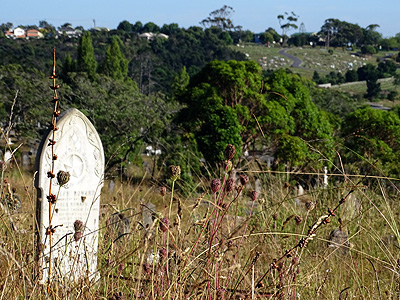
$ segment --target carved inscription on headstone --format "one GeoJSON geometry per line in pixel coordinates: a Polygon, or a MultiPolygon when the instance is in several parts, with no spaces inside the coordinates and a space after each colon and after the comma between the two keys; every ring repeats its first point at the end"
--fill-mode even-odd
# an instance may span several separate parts
{"type": "Polygon", "coordinates": [[[56,203],[52,205],[51,224],[55,231],[52,235],[52,248],[50,249],[50,235],[46,235],[46,230],[49,226],[50,222],[49,204],[46,198],[49,194],[50,180],[47,176],[47,172],[51,171],[52,163],[52,150],[48,143],[52,136],[52,131],[44,137],[37,154],[36,165],[37,173],[35,183],[38,192],[37,209],[38,229],[39,233],[38,240],[41,251],[38,259],[39,271],[42,276],[42,281],[46,281],[49,274],[49,264],[51,264],[51,274],[52,280],[67,281],[76,281],[87,276],[91,278],[97,277],[97,260],[100,194],[103,185],[104,165],[104,153],[100,139],[95,129],[88,119],[77,109],[70,109],[60,116],[57,121],[58,129],[55,133],[54,153],[56,157],[54,175],[61,171],[69,172],[70,178],[67,184],[60,186],[54,178],[50,191],[57,196],[56,203]],[[50,250],[52,253],[50,262],[50,250]]]}

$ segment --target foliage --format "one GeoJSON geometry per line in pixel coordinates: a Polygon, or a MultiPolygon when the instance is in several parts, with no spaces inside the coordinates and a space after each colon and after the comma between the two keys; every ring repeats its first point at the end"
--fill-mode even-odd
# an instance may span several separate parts
{"type": "Polygon", "coordinates": [[[358,47],[364,46],[363,50],[364,49],[371,49],[372,52],[373,46],[378,45],[381,39],[381,35],[374,30],[380,25],[375,24],[371,24],[365,28],[361,28],[358,24],[353,24],[348,22],[333,18],[328,18],[324,23],[321,28],[320,34],[325,40],[325,46],[327,47],[331,46],[338,47],[345,47],[349,45],[354,45],[358,47]],[[365,47],[370,46],[372,47],[365,47]]]}
{"type": "Polygon", "coordinates": [[[200,22],[200,24],[207,28],[208,27],[215,27],[219,28],[224,31],[230,31],[236,29],[240,29],[240,26],[239,28],[233,25],[233,22],[230,17],[232,13],[234,13],[233,7],[225,5],[223,7],[214,11],[210,13],[208,17],[200,22]]]}
{"type": "MultiPolygon", "coordinates": [[[[328,112],[337,117],[343,119],[350,113],[357,109],[359,105],[359,103],[356,98],[351,96],[350,94],[333,89],[317,88],[310,89],[312,99],[315,104],[321,109],[328,112]]],[[[337,126],[334,127],[338,130],[337,126]]]]}
{"type": "Polygon", "coordinates": [[[43,105],[51,96],[51,92],[49,88],[48,80],[45,75],[34,69],[29,69],[25,70],[19,65],[10,64],[6,66],[0,66],[0,97],[4,110],[9,114],[13,105],[13,99],[17,96],[15,104],[13,108],[11,121],[14,128],[21,133],[22,138],[40,139],[40,135],[44,133],[44,128],[38,128],[38,123],[43,124],[48,124],[48,117],[51,113],[51,109],[43,105]]]}
{"type": "Polygon", "coordinates": [[[355,82],[359,80],[357,71],[352,69],[350,70],[348,70],[345,74],[346,82],[355,82]]]}
{"type": "Polygon", "coordinates": [[[387,176],[400,176],[399,162],[400,148],[400,119],[394,112],[390,112],[379,110],[375,110],[369,107],[365,107],[357,110],[351,113],[346,117],[343,125],[342,136],[344,139],[344,145],[351,151],[346,151],[345,159],[345,163],[355,165],[361,174],[368,173],[374,164],[371,174],[383,174],[387,176]]]}
{"type": "Polygon", "coordinates": [[[377,52],[377,51],[375,47],[370,45],[366,45],[361,47],[361,53],[366,55],[370,55],[378,53],[377,52]]]}
{"type": "Polygon", "coordinates": [[[121,80],[126,78],[128,74],[128,62],[122,53],[120,49],[122,42],[118,36],[113,36],[112,40],[112,44],[107,47],[105,60],[103,62],[100,66],[100,72],[113,78],[114,79],[119,79],[121,80]]]}
{"type": "Polygon", "coordinates": [[[283,14],[277,16],[279,23],[280,27],[282,30],[282,35],[281,35],[283,39],[282,44],[286,44],[287,32],[292,29],[296,29],[299,27],[295,24],[298,20],[299,16],[297,15],[292,11],[290,15],[286,12],[283,14]]]}
{"type": "Polygon", "coordinates": [[[331,156],[332,129],[326,115],[320,111],[311,100],[308,89],[297,75],[290,74],[280,71],[273,73],[269,78],[265,78],[265,86],[261,87],[263,79],[260,68],[253,62],[243,62],[231,61],[225,62],[215,61],[208,64],[199,74],[191,79],[187,92],[179,99],[188,106],[182,112],[180,120],[189,132],[193,132],[200,150],[207,161],[213,164],[223,159],[219,155],[228,143],[233,144],[237,147],[243,147],[243,151],[249,149],[256,149],[265,154],[274,154],[277,164],[289,163],[293,166],[318,166],[317,159],[320,154],[313,151],[312,147],[318,148],[324,155],[331,156]]]}
{"type": "Polygon", "coordinates": [[[96,74],[97,68],[97,62],[94,55],[94,50],[90,32],[86,31],[79,40],[79,43],[77,51],[78,52],[77,65],[77,72],[86,72],[90,78],[94,78],[96,74]]]}
{"type": "Polygon", "coordinates": [[[109,160],[108,168],[120,163],[126,163],[135,159],[135,156],[140,155],[143,150],[140,146],[145,142],[152,145],[157,145],[161,140],[161,134],[164,129],[168,127],[172,117],[172,113],[176,110],[175,104],[166,102],[162,95],[155,95],[145,96],[140,94],[135,83],[130,80],[123,81],[106,76],[99,76],[95,81],[91,81],[84,73],[70,73],[71,82],[69,87],[65,87],[64,97],[68,104],[78,108],[86,114],[92,121],[100,135],[104,146],[106,156],[109,160]]]}

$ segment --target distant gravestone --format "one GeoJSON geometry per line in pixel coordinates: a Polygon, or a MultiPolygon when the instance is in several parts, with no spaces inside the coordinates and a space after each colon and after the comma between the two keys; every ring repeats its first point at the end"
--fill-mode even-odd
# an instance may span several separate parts
{"type": "Polygon", "coordinates": [[[143,225],[145,230],[147,234],[151,234],[153,233],[149,231],[152,229],[153,223],[155,219],[156,210],[156,206],[152,203],[150,202],[148,202],[142,205],[142,209],[143,225]]]}
{"type": "Polygon", "coordinates": [[[48,270],[51,263],[51,279],[65,282],[76,281],[83,278],[91,279],[97,277],[97,260],[100,194],[103,185],[104,165],[104,152],[98,133],[88,119],[77,109],[69,109],[56,120],[58,129],[55,133],[54,153],[56,157],[54,175],[61,171],[69,172],[70,178],[67,184],[60,186],[55,177],[52,182],[51,193],[57,196],[57,201],[52,206],[53,210],[51,224],[55,231],[52,237],[52,249],[50,249],[49,235],[46,235],[46,230],[49,226],[49,204],[48,200],[50,180],[46,174],[52,169],[52,150],[48,143],[52,136],[51,131],[43,138],[36,157],[36,166],[37,176],[34,182],[38,192],[37,209],[39,249],[43,250],[38,256],[38,269],[43,283],[48,279],[48,270]],[[50,261],[50,250],[52,253],[50,261]]]}
{"type": "Polygon", "coordinates": [[[28,151],[23,151],[21,155],[22,157],[22,167],[25,168],[29,168],[31,166],[31,162],[30,155],[28,151]]]}
{"type": "Polygon", "coordinates": [[[108,185],[108,189],[110,193],[113,193],[115,188],[115,182],[112,180],[110,180],[108,185]]]}
{"type": "Polygon", "coordinates": [[[338,249],[340,249],[342,254],[344,255],[348,253],[350,245],[349,240],[349,238],[347,234],[344,230],[338,228],[336,229],[335,229],[330,233],[328,245],[329,248],[338,249]]]}

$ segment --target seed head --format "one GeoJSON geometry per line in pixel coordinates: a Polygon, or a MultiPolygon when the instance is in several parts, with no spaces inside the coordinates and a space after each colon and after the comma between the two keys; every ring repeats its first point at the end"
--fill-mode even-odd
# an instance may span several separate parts
{"type": "Polygon", "coordinates": [[[314,209],[315,207],[315,203],[312,201],[307,201],[305,204],[305,206],[306,210],[310,211],[314,209]]]}
{"type": "Polygon", "coordinates": [[[230,160],[233,159],[236,153],[235,146],[231,144],[228,144],[226,148],[224,153],[226,160],[230,160]]]}
{"type": "Polygon", "coordinates": [[[60,170],[57,174],[57,180],[59,185],[62,186],[69,182],[70,178],[70,173],[65,171],[60,170]]]}
{"type": "Polygon", "coordinates": [[[56,203],[56,195],[52,194],[51,194],[47,196],[46,197],[49,203],[54,204],[56,203]]]}
{"type": "Polygon", "coordinates": [[[119,293],[114,293],[112,297],[111,296],[110,300],[124,300],[126,299],[123,293],[121,292],[117,292],[119,293]]]}
{"type": "Polygon", "coordinates": [[[257,199],[257,194],[258,194],[256,191],[252,191],[250,195],[251,195],[251,197],[252,201],[256,201],[257,199]]]}
{"type": "Polygon", "coordinates": [[[143,268],[146,273],[150,272],[150,265],[148,263],[144,263],[146,264],[143,264],[143,268]]]}
{"type": "Polygon", "coordinates": [[[213,193],[217,193],[221,188],[221,183],[220,179],[213,179],[211,182],[211,188],[213,192],[213,193]]]}
{"type": "Polygon", "coordinates": [[[73,225],[74,225],[74,228],[75,232],[82,231],[83,227],[83,222],[80,220],[76,220],[73,225]]]}
{"type": "Polygon", "coordinates": [[[180,177],[181,171],[180,166],[176,166],[173,165],[169,166],[170,176],[170,178],[174,181],[175,181],[180,177]]]}
{"type": "Polygon", "coordinates": [[[159,254],[161,258],[165,258],[167,254],[167,252],[165,248],[163,248],[159,250],[159,254]]]}
{"type": "Polygon", "coordinates": [[[75,242],[77,242],[81,239],[82,235],[82,232],[80,231],[78,231],[74,233],[74,238],[75,242]]]}
{"type": "Polygon", "coordinates": [[[163,233],[164,232],[168,231],[169,227],[169,219],[167,218],[161,218],[160,221],[160,229],[163,233]]]}
{"type": "Polygon", "coordinates": [[[297,215],[295,217],[296,224],[298,227],[301,223],[303,219],[301,216],[297,215]]]}
{"type": "Polygon", "coordinates": [[[234,188],[235,186],[235,182],[233,178],[229,178],[226,183],[226,191],[227,193],[231,192],[234,188]]]}
{"type": "Polygon", "coordinates": [[[160,193],[162,197],[163,195],[163,198],[166,194],[166,189],[167,191],[166,186],[165,188],[164,186],[160,188],[160,193]]]}
{"type": "Polygon", "coordinates": [[[245,186],[249,180],[248,176],[244,174],[243,174],[241,175],[240,176],[240,181],[243,187],[244,186],[245,186]]]}

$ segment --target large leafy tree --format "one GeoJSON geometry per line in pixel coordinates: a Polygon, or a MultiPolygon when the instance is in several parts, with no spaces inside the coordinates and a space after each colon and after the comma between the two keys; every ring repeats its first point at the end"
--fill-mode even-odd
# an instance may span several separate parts
{"type": "Polygon", "coordinates": [[[94,80],[90,80],[85,73],[71,73],[70,76],[71,81],[69,86],[64,86],[63,98],[67,105],[77,107],[87,115],[94,124],[101,137],[103,144],[106,156],[109,161],[107,167],[110,168],[117,164],[133,161],[138,158],[144,142],[154,145],[156,145],[162,141],[161,134],[171,121],[172,115],[175,111],[175,103],[167,102],[161,94],[147,96],[140,93],[135,83],[131,80],[117,80],[108,76],[100,75],[94,80]]]}
{"type": "Polygon", "coordinates": [[[192,78],[186,92],[179,99],[188,106],[182,112],[180,121],[185,124],[188,131],[194,133],[199,149],[207,161],[215,163],[222,159],[221,154],[226,144],[230,143],[245,150],[257,150],[264,154],[275,154],[277,164],[284,163],[289,163],[293,166],[317,166],[320,155],[331,156],[332,129],[326,114],[320,111],[311,100],[308,88],[298,76],[280,71],[273,73],[269,78],[263,78],[260,67],[254,62],[223,61],[213,61],[205,66],[199,74],[192,78]]]}
{"type": "Polygon", "coordinates": [[[364,107],[349,114],[346,118],[342,128],[342,134],[344,141],[344,145],[347,149],[345,150],[344,161],[349,168],[360,173],[383,174],[387,176],[396,176],[400,175],[399,161],[400,153],[400,119],[394,112],[390,112],[379,110],[375,110],[369,107],[364,107]],[[371,171],[372,164],[374,167],[371,171]]]}
{"type": "MultiPolygon", "coordinates": [[[[49,83],[47,78],[44,74],[39,72],[35,69],[24,69],[19,65],[11,64],[6,66],[0,66],[0,100],[3,110],[0,114],[4,115],[5,111],[9,115],[12,111],[12,116],[11,120],[12,126],[18,130],[22,138],[38,138],[43,133],[44,127],[38,128],[39,123],[43,125],[47,123],[50,115],[51,117],[51,105],[44,105],[51,96],[51,91],[49,88],[49,83]],[[13,104],[15,98],[15,103],[13,104]]],[[[9,117],[2,118],[2,122],[8,121],[9,117]]]]}
{"type": "Polygon", "coordinates": [[[208,27],[215,27],[219,28],[224,31],[230,31],[234,29],[240,29],[240,27],[235,27],[231,18],[231,16],[234,12],[233,8],[229,6],[225,5],[223,7],[214,11],[210,13],[208,17],[200,22],[200,24],[207,28],[208,27]]]}

